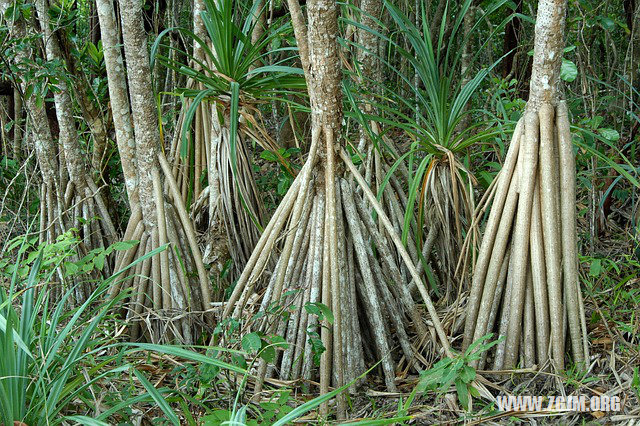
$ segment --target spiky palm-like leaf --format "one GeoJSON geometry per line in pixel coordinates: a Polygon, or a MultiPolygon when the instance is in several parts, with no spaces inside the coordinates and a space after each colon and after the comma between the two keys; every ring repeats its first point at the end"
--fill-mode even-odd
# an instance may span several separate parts
{"type": "MultiPolygon", "coordinates": [[[[447,2],[443,21],[438,31],[436,40],[432,40],[429,31],[421,31],[393,3],[384,3],[397,27],[410,43],[411,50],[405,49],[395,41],[392,46],[410,63],[420,84],[414,86],[409,75],[401,77],[413,91],[414,100],[404,99],[390,91],[392,98],[399,104],[410,108],[416,112],[415,120],[406,115],[404,129],[413,140],[410,150],[397,161],[408,160],[410,175],[408,200],[403,235],[405,242],[413,219],[415,205],[418,200],[418,214],[417,241],[421,242],[423,226],[427,216],[443,238],[438,239],[443,246],[440,252],[447,270],[444,275],[449,275],[462,244],[464,228],[473,215],[474,203],[472,190],[473,176],[459,158],[471,145],[484,142],[499,134],[499,130],[488,128],[484,122],[477,122],[465,128],[459,128],[465,116],[475,111],[465,108],[498,61],[472,75],[459,77],[457,71],[461,64],[464,44],[470,42],[461,33],[463,21],[471,6],[471,0],[466,0],[452,11],[452,2],[447,2]],[[461,38],[461,43],[450,42],[461,38]]],[[[485,14],[490,14],[505,4],[506,0],[497,0],[488,7],[485,14]]],[[[423,29],[430,28],[424,8],[421,15],[423,29]]],[[[480,19],[472,26],[471,34],[484,19],[480,19]]],[[[471,62],[477,58],[477,52],[471,62]]]]}

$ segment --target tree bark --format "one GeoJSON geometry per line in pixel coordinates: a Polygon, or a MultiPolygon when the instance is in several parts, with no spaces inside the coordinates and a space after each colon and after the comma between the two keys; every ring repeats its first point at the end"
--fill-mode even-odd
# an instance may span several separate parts
{"type": "Polygon", "coordinates": [[[13,155],[15,159],[19,159],[21,155],[21,149],[23,133],[23,101],[18,88],[14,88],[13,94],[14,98],[13,107],[14,105],[14,110],[13,141],[13,155]]]}
{"type": "Polygon", "coordinates": [[[150,229],[156,228],[158,223],[154,194],[150,189],[153,188],[153,170],[158,170],[157,155],[161,141],[159,136],[157,114],[150,77],[151,72],[147,47],[147,36],[144,30],[143,22],[142,3],[132,0],[120,0],[122,32],[127,65],[127,73],[130,101],[135,138],[135,152],[138,182],[138,187],[146,189],[138,192],[145,225],[150,229]]]}
{"type": "Polygon", "coordinates": [[[111,0],[96,0],[96,7],[100,24],[100,29],[106,68],[111,108],[119,154],[129,203],[132,207],[138,204],[138,187],[135,154],[135,141],[127,88],[125,70],[119,40],[117,23],[113,5],[111,0]]]}
{"type": "MultiPolygon", "coordinates": [[[[84,156],[81,151],[77,139],[77,133],[74,120],[73,107],[66,79],[62,78],[57,81],[58,89],[54,93],[55,110],[59,128],[59,138],[65,151],[66,168],[69,174],[70,180],[79,190],[83,190],[86,186],[86,165],[84,161],[84,156]]],[[[41,28],[44,34],[46,56],[48,61],[63,60],[57,38],[51,31],[48,11],[49,9],[46,0],[36,0],[36,6],[41,28]]]]}
{"type": "Polygon", "coordinates": [[[555,106],[561,93],[559,86],[560,80],[559,76],[564,46],[565,17],[567,4],[567,0],[539,0],[535,31],[534,55],[530,87],[530,93],[527,107],[534,110],[538,109],[542,103],[548,103],[555,106]]]}

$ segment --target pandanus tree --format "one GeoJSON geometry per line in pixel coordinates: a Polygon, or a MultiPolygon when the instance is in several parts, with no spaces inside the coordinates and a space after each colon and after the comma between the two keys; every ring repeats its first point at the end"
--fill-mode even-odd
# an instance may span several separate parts
{"type": "MultiPolygon", "coordinates": [[[[413,72],[404,74],[389,65],[407,86],[412,88],[414,95],[410,100],[390,90],[391,95],[398,105],[415,111],[415,119],[402,113],[400,108],[385,108],[395,116],[396,125],[410,136],[412,142],[408,151],[398,159],[392,170],[408,161],[408,198],[404,214],[403,241],[411,245],[412,229],[421,253],[421,266],[430,262],[443,284],[444,300],[450,300],[457,295],[454,281],[460,252],[466,252],[468,247],[464,242],[468,232],[472,234],[468,241],[475,241],[480,238],[470,226],[475,208],[473,174],[465,166],[463,158],[470,146],[484,142],[498,134],[496,129],[481,130],[482,121],[466,126],[468,116],[476,112],[468,108],[468,104],[497,62],[476,72],[471,66],[487,43],[482,44],[475,54],[465,57],[464,45],[470,42],[470,34],[482,27],[486,17],[504,5],[504,0],[493,3],[478,20],[466,24],[472,27],[464,32],[463,23],[470,20],[469,13],[472,1],[467,0],[457,5],[446,1],[441,25],[435,29],[422,31],[392,2],[385,2],[386,9],[412,49],[406,49],[398,42],[389,39],[390,45],[411,67],[413,72]],[[461,80],[456,72],[464,66],[461,80]],[[462,39],[459,44],[450,40],[462,39]]],[[[424,9],[416,11],[418,19],[424,29],[429,28],[429,20],[424,9]]],[[[495,33],[507,23],[508,18],[491,31],[495,33]]]]}
{"type": "Polygon", "coordinates": [[[241,271],[258,239],[264,216],[262,204],[253,175],[247,143],[251,140],[258,143],[262,148],[278,154],[277,147],[262,124],[257,106],[289,90],[304,88],[301,70],[281,63],[268,65],[264,59],[285,49],[276,49],[264,54],[274,39],[290,31],[290,24],[275,25],[263,32],[256,17],[261,16],[260,3],[254,3],[247,14],[231,0],[203,0],[194,2],[194,30],[179,28],[169,28],[159,35],[152,50],[152,61],[157,60],[170,69],[187,77],[187,87],[175,90],[185,101],[178,122],[181,129],[176,134],[170,152],[173,163],[173,169],[185,202],[194,204],[192,213],[204,234],[205,258],[220,275],[225,269],[226,261],[232,260],[234,273],[229,275],[232,281],[241,271]],[[178,32],[193,39],[193,53],[179,52],[191,60],[187,66],[175,59],[179,55],[161,54],[163,38],[172,32],[178,32]]]}
{"type": "MultiPolygon", "coordinates": [[[[93,180],[90,164],[85,160],[86,154],[80,144],[74,113],[72,82],[65,73],[67,65],[61,51],[59,35],[49,17],[49,6],[47,0],[38,0],[35,5],[38,28],[29,33],[24,17],[17,6],[12,8],[13,13],[8,17],[11,30],[16,38],[39,42],[41,38],[32,36],[41,31],[44,50],[44,73],[48,77],[43,81],[33,79],[25,65],[30,64],[39,49],[16,48],[11,71],[21,80],[15,82],[25,98],[28,120],[32,128],[38,162],[43,181],[40,193],[40,242],[53,242],[60,235],[73,229],[78,230],[82,244],[78,248],[81,255],[108,246],[117,239],[117,232],[111,220],[104,195],[93,180]],[[44,105],[46,95],[50,88],[53,94],[55,113],[58,130],[58,142],[54,137],[44,105]]],[[[89,295],[89,287],[84,284],[76,286],[75,301],[80,303],[89,295]]],[[[60,292],[59,288],[54,290],[54,297],[60,292]]],[[[106,270],[111,270],[107,261],[106,270]]]]}
{"type": "MultiPolygon", "coordinates": [[[[498,175],[492,204],[474,271],[468,304],[463,347],[494,331],[504,338],[493,355],[492,369],[512,368],[518,365],[529,367],[536,365],[543,368],[550,363],[555,369],[562,370],[565,364],[566,335],[574,363],[584,366],[588,359],[588,346],[584,309],[581,297],[578,272],[575,186],[576,180],[573,145],[566,103],[561,98],[559,74],[563,51],[566,8],[566,0],[539,0],[535,30],[534,55],[529,98],[524,114],[517,124],[502,169],[498,175]]],[[[478,363],[483,366],[487,359],[483,357],[478,363]]]]}
{"type": "MultiPolygon", "coordinates": [[[[27,120],[32,126],[32,135],[35,151],[42,180],[40,192],[41,211],[39,238],[40,242],[51,241],[67,229],[62,214],[65,210],[63,199],[63,189],[59,178],[63,165],[60,160],[56,144],[53,138],[43,100],[45,95],[41,91],[36,89],[41,84],[34,84],[34,80],[14,78],[14,82],[21,96],[25,97],[25,107],[27,114],[27,120]]],[[[10,5],[10,2],[3,2],[1,10],[5,19],[12,41],[23,40],[28,37],[26,22],[18,8],[13,8],[13,13],[5,13],[10,5]]],[[[15,76],[19,76],[25,64],[29,64],[38,50],[32,44],[26,44],[20,48],[16,49],[12,58],[11,69],[15,76]]]]}
{"type": "Polygon", "coordinates": [[[131,209],[131,216],[123,239],[140,241],[137,246],[127,251],[117,259],[116,268],[121,269],[132,260],[167,244],[170,248],[140,263],[129,280],[112,287],[111,294],[116,295],[123,286],[133,288],[130,316],[136,320],[131,331],[132,339],[140,336],[140,315],[159,319],[146,336],[152,340],[171,339],[192,342],[196,334],[193,324],[200,317],[195,315],[210,309],[210,281],[203,264],[195,233],[170,167],[163,153],[158,127],[158,116],[151,83],[148,44],[143,25],[142,3],[126,0],[120,1],[123,44],[127,63],[124,69],[113,3],[109,0],[98,0],[97,6],[117,142],[131,209]]]}
{"type": "MultiPolygon", "coordinates": [[[[261,389],[265,376],[292,380],[319,378],[320,393],[326,393],[331,385],[340,387],[365,371],[365,360],[381,361],[381,368],[387,389],[395,389],[395,366],[399,357],[389,356],[396,337],[409,364],[418,366],[422,363],[408,336],[410,328],[424,339],[433,338],[412,299],[406,282],[397,282],[398,264],[390,254],[392,241],[421,293],[431,319],[434,330],[446,352],[450,353],[448,341],[428,293],[388,216],[341,144],[342,104],[341,73],[337,39],[338,35],[337,4],[332,0],[313,0],[307,3],[308,30],[299,4],[294,0],[288,2],[311,102],[312,116],[312,140],[306,162],[265,229],[245,267],[223,312],[223,318],[232,317],[243,321],[243,328],[284,336],[289,345],[269,365],[263,361],[259,364],[257,390],[261,389]],[[251,319],[259,310],[263,313],[288,311],[291,315],[263,315],[256,319],[251,319]],[[364,198],[373,206],[380,223],[376,224],[364,198]],[[263,273],[272,258],[275,265],[270,276],[263,273]],[[314,367],[314,354],[319,355],[319,372],[314,367]],[[325,306],[333,315],[317,315],[325,306]],[[380,227],[390,235],[389,239],[381,238],[380,227]],[[307,333],[320,335],[321,345],[307,333]]],[[[345,400],[338,401],[338,415],[345,415],[345,400]]]]}

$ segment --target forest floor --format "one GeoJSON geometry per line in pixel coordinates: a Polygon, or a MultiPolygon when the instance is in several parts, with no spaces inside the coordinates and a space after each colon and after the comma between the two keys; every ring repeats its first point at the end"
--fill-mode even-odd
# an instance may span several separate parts
{"type": "MultiPolygon", "coordinates": [[[[630,225],[630,206],[624,203],[613,209],[602,226],[597,238],[591,238],[587,217],[588,191],[582,188],[578,202],[581,278],[591,353],[590,364],[586,372],[570,367],[561,375],[544,372],[505,372],[499,375],[479,371],[473,386],[478,388],[480,396],[473,398],[470,410],[466,410],[459,400],[455,386],[430,390],[412,397],[420,378],[415,371],[398,371],[398,392],[388,393],[375,371],[369,374],[359,388],[348,396],[350,422],[379,418],[381,424],[388,424],[396,418],[398,424],[565,424],[640,424],[640,253],[630,225]],[[619,397],[619,410],[606,410],[602,407],[582,412],[563,408],[561,403],[550,403],[550,397],[585,397],[588,403],[593,396],[619,397]],[[527,396],[544,396],[543,411],[521,410],[499,411],[495,398],[506,395],[527,396]]],[[[257,424],[269,425],[279,413],[317,397],[316,384],[269,381],[269,389],[255,395],[252,380],[243,386],[241,377],[225,371],[209,371],[196,363],[172,356],[149,354],[129,356],[127,360],[146,375],[155,388],[166,388],[181,396],[170,400],[182,419],[207,417],[212,421],[204,425],[220,424],[210,416],[228,416],[236,403],[249,407],[249,418],[256,419],[257,424]],[[311,391],[305,394],[302,389],[311,386],[311,391]]],[[[273,194],[280,180],[286,178],[278,164],[256,155],[253,163],[260,171],[259,186],[264,187],[265,204],[269,210],[273,210],[283,194],[273,194]]],[[[145,393],[132,375],[124,374],[101,385],[105,392],[95,394],[95,412],[104,411],[115,399],[114,394],[126,389],[132,395],[145,393]]],[[[130,418],[138,418],[138,424],[151,424],[148,419],[160,419],[164,416],[159,406],[146,403],[132,406],[130,418]]],[[[439,306],[449,330],[460,329],[464,307],[464,299],[457,310],[449,306],[439,306]]],[[[317,412],[313,411],[297,420],[301,423],[334,424],[318,418],[317,412]]],[[[458,331],[453,331],[453,348],[459,348],[461,342],[458,331]]],[[[429,354],[435,362],[441,354],[429,354]]],[[[293,154],[292,163],[300,163],[299,159],[293,154]]]]}
{"type": "MultiPolygon", "coordinates": [[[[480,371],[473,385],[478,386],[481,396],[473,399],[470,410],[465,410],[458,399],[455,386],[444,389],[429,390],[415,397],[410,406],[403,408],[420,380],[416,373],[398,373],[398,392],[385,392],[383,383],[376,374],[369,374],[360,388],[349,396],[350,415],[347,423],[375,419],[382,421],[398,418],[397,424],[590,424],[640,424],[640,264],[633,253],[634,247],[629,231],[610,220],[607,229],[595,242],[592,254],[581,258],[584,297],[591,349],[591,359],[588,371],[578,371],[569,364],[567,371],[560,375],[544,372],[505,372],[498,375],[480,371]],[[507,395],[544,396],[542,410],[499,410],[495,397],[507,395]],[[619,398],[619,405],[610,408],[590,406],[591,397],[602,395],[619,398]],[[565,401],[582,397],[586,400],[586,410],[571,406],[558,397],[566,397],[565,401]]],[[[226,383],[218,382],[216,389],[220,412],[225,413],[232,409],[232,405],[239,392],[241,403],[255,407],[254,418],[263,420],[257,424],[270,424],[265,416],[285,406],[296,406],[318,395],[313,393],[305,394],[300,389],[301,383],[271,381],[272,389],[254,395],[251,379],[244,390],[239,390],[239,378],[230,378],[226,383]]],[[[185,363],[166,357],[147,358],[146,370],[152,384],[163,385],[189,393],[188,385],[196,371],[195,365],[185,367],[185,363]]],[[[313,411],[304,417],[298,419],[297,423],[332,424],[336,423],[318,418],[317,412],[313,411]]],[[[194,407],[191,414],[196,418],[205,413],[194,407]]],[[[194,398],[202,397],[202,389],[192,389],[194,398]]],[[[589,234],[584,220],[580,225],[584,235],[589,234]]],[[[454,339],[453,346],[459,346],[459,339],[454,339]]]]}

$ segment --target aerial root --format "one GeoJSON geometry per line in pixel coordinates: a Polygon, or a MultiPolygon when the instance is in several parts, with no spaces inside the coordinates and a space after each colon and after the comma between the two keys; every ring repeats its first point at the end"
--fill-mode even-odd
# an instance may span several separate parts
{"type": "MultiPolygon", "coordinates": [[[[426,336],[426,327],[405,285],[400,289],[391,278],[398,269],[390,258],[388,243],[381,245],[382,239],[377,230],[364,221],[354,200],[353,184],[339,177],[335,186],[338,233],[337,268],[331,270],[346,272],[335,276],[340,284],[335,289],[321,277],[331,274],[324,268],[327,263],[326,242],[329,233],[326,226],[326,192],[313,181],[308,194],[298,194],[299,199],[306,198],[297,227],[289,220],[288,237],[292,236],[292,244],[295,249],[287,261],[282,251],[275,269],[285,276],[284,283],[293,283],[282,289],[277,288],[278,272],[271,276],[260,304],[262,311],[275,303],[284,309],[292,305],[296,308],[287,321],[275,322],[263,318],[261,328],[283,336],[291,343],[283,352],[279,361],[275,363],[279,368],[260,363],[259,372],[267,378],[277,374],[281,380],[313,379],[313,342],[308,338],[307,331],[319,332],[318,317],[304,309],[304,305],[328,302],[325,287],[341,297],[332,298],[330,308],[335,312],[333,301],[340,304],[343,311],[339,319],[343,333],[332,335],[331,347],[340,339],[345,375],[343,381],[352,381],[364,366],[362,362],[363,340],[360,327],[370,327],[375,338],[372,352],[379,354],[387,388],[394,389],[395,367],[391,358],[385,355],[391,350],[390,332],[383,318],[390,318],[405,357],[417,366],[416,354],[411,347],[405,312],[409,312],[413,323],[426,336]],[[371,241],[383,255],[387,260],[382,260],[372,252],[371,241]],[[396,301],[409,298],[410,304],[406,307],[396,301]],[[359,303],[364,312],[358,313],[359,303]],[[288,268],[281,267],[286,260],[288,268]]],[[[372,221],[371,214],[363,211],[365,218],[372,221]]]]}
{"type": "MultiPolygon", "coordinates": [[[[79,231],[78,236],[82,243],[78,247],[78,254],[71,258],[77,260],[85,256],[93,249],[106,248],[117,240],[117,233],[112,222],[101,193],[91,179],[83,178],[78,185],[68,181],[63,185],[42,183],[41,192],[42,207],[40,211],[40,225],[39,242],[54,241],[59,236],[73,228],[79,231]],[[63,195],[60,186],[66,188],[63,195]]],[[[82,304],[91,293],[90,280],[75,286],[74,294],[70,301],[73,304],[82,304]]],[[[95,279],[101,274],[107,276],[112,273],[112,264],[108,258],[101,271],[95,270],[90,273],[90,277],[95,279]]],[[[52,291],[52,300],[59,300],[63,293],[62,288],[54,287],[52,291]]],[[[61,282],[65,281],[60,273],[61,282]]]]}
{"type": "MultiPolygon", "coordinates": [[[[204,248],[202,252],[215,254],[216,262],[211,266],[221,273],[228,258],[233,259],[233,265],[229,276],[232,281],[244,266],[260,236],[256,223],[261,223],[264,216],[264,212],[249,160],[250,155],[244,138],[239,134],[232,145],[229,124],[220,121],[216,104],[202,103],[198,106],[195,116],[193,142],[185,145],[183,153],[181,132],[177,132],[171,144],[169,156],[173,161],[170,171],[175,180],[177,192],[184,203],[191,202],[193,219],[197,227],[204,235],[204,248]],[[206,170],[207,186],[202,188],[201,178],[206,170]],[[235,159],[232,159],[230,146],[235,144],[235,159]]],[[[178,117],[178,128],[182,128],[191,100],[187,100],[178,117]]]]}
{"type": "MultiPolygon", "coordinates": [[[[536,111],[527,111],[518,123],[493,195],[493,204],[476,264],[468,303],[463,348],[494,330],[506,339],[497,345],[493,357],[493,369],[512,368],[520,364],[525,367],[544,367],[550,362],[555,369],[564,370],[565,318],[567,318],[571,351],[577,364],[583,364],[588,358],[584,312],[582,305],[577,270],[577,240],[575,222],[575,167],[566,104],[561,101],[556,108],[545,103],[536,111]]],[[[484,354],[474,365],[483,368],[487,358],[484,354]]]]}
{"type": "Polygon", "coordinates": [[[161,247],[167,248],[138,263],[131,273],[113,286],[109,296],[114,297],[125,289],[132,288],[131,303],[127,316],[132,321],[130,335],[131,340],[137,340],[144,336],[147,340],[158,341],[178,340],[184,343],[192,343],[197,335],[197,329],[192,326],[197,321],[203,324],[210,324],[211,295],[208,274],[204,268],[192,223],[182,202],[180,193],[172,174],[171,169],[163,154],[158,154],[159,168],[154,170],[154,194],[156,211],[155,224],[149,226],[145,221],[141,209],[137,207],[132,213],[123,240],[133,240],[139,242],[136,246],[119,254],[116,260],[115,270],[120,271],[133,261],[142,257],[161,247]],[[145,310],[152,315],[164,321],[153,321],[155,330],[140,330],[140,320],[145,310]],[[195,278],[190,272],[197,272],[195,278]]]}
{"type": "MultiPolygon", "coordinates": [[[[355,178],[355,182],[336,172],[337,167],[330,130],[324,130],[327,147],[324,169],[315,166],[318,155],[319,131],[314,132],[308,161],[294,181],[257,244],[244,269],[225,308],[223,317],[250,318],[259,311],[277,313],[243,323],[242,330],[256,330],[285,337],[288,346],[278,352],[273,363],[258,360],[256,392],[260,391],[266,378],[277,377],[282,380],[318,380],[321,393],[350,382],[365,370],[365,361],[372,362],[380,361],[380,369],[387,389],[394,392],[398,358],[417,371],[428,367],[429,363],[419,350],[438,337],[447,355],[451,355],[448,341],[434,307],[414,265],[415,261],[403,246],[395,228],[347,154],[340,151],[340,157],[355,178]],[[432,321],[427,325],[411,295],[409,282],[397,279],[402,276],[401,268],[405,268],[423,298],[432,321]],[[326,315],[317,315],[319,302],[328,307],[333,314],[333,322],[326,315]],[[394,358],[392,348],[400,345],[400,356],[394,358]],[[380,222],[376,223],[372,215],[374,210],[380,222]],[[319,371],[314,365],[319,354],[319,371]],[[318,337],[324,349],[319,353],[318,337]],[[263,274],[267,270],[272,270],[272,275],[263,274]],[[415,337],[419,345],[411,343],[415,337]]],[[[396,221],[400,219],[402,199],[391,190],[383,192],[383,200],[391,212],[397,211],[396,221]]],[[[338,399],[338,416],[345,414],[346,402],[338,399]]]]}

